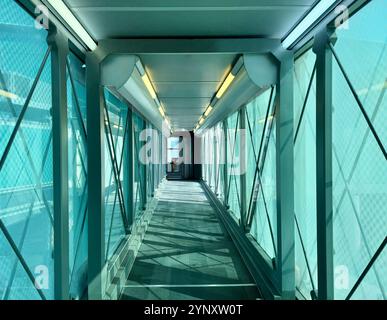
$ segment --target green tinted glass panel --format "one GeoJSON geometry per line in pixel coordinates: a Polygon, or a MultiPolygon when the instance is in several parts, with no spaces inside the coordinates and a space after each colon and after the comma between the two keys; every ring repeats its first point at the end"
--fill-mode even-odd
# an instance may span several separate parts
{"type": "Polygon", "coordinates": [[[87,202],[87,154],[86,111],[86,99],[85,70],[83,67],[83,62],[76,57],[73,53],[70,53],[68,58],[67,81],[68,123],[68,162],[69,166],[68,170],[69,178],[69,249],[70,271],[70,295],[74,298],[80,298],[84,292],[87,286],[87,262],[88,248],[87,202]]]}
{"type": "Polygon", "coordinates": [[[271,258],[276,257],[276,213],[277,209],[276,204],[277,199],[276,194],[276,143],[275,139],[276,125],[274,113],[274,103],[275,89],[269,89],[257,97],[246,106],[246,151],[247,156],[246,183],[248,192],[245,196],[250,209],[249,220],[250,234],[271,258]],[[257,162],[259,156],[259,171],[257,171],[257,162]]]}
{"type": "Polygon", "coordinates": [[[240,113],[236,112],[227,119],[228,131],[227,129],[228,139],[227,141],[228,145],[227,165],[228,183],[228,204],[230,208],[232,214],[238,219],[240,219],[240,176],[239,172],[240,166],[240,141],[239,118],[239,114],[240,113]]]}
{"type": "Polygon", "coordinates": [[[36,87],[31,87],[43,62],[48,48],[46,43],[47,31],[35,29],[34,19],[13,1],[3,0],[0,7],[0,156],[4,161],[0,171],[0,220],[17,247],[17,251],[24,260],[36,281],[31,281],[1,229],[0,234],[0,299],[40,299],[35,286],[40,287],[46,299],[52,299],[54,290],[53,259],[53,186],[51,92],[51,57],[49,56],[44,66],[36,87]],[[33,93],[19,127],[7,153],[7,146],[30,91],[33,93]]]}
{"type": "Polygon", "coordinates": [[[121,197],[123,185],[124,168],[123,164],[124,154],[125,135],[127,126],[127,117],[128,109],[127,105],[122,102],[107,90],[105,88],[105,101],[107,108],[105,131],[107,131],[107,135],[105,135],[105,235],[106,257],[108,260],[118,247],[125,235],[125,227],[123,217],[126,213],[126,205],[123,197],[121,197]]]}
{"type": "Polygon", "coordinates": [[[223,123],[221,122],[215,126],[214,133],[214,161],[215,183],[214,193],[217,195],[219,199],[224,200],[224,176],[225,154],[225,137],[223,127],[223,123]]]}
{"type": "MultiPolygon", "coordinates": [[[[333,61],[333,152],[332,156],[333,194],[334,257],[334,265],[336,273],[335,282],[335,299],[342,299],[346,297],[375,252],[386,236],[387,216],[387,162],[358,105],[343,75],[336,60],[333,61]]],[[[335,34],[334,49],[381,141],[385,149],[387,146],[387,100],[386,95],[387,53],[386,42],[387,38],[386,15],[387,3],[382,0],[376,0],[369,3],[348,20],[349,28],[338,29],[335,34]]],[[[387,283],[386,254],[383,253],[372,267],[352,298],[361,299],[387,299],[387,283]]]]}
{"type": "Polygon", "coordinates": [[[134,169],[133,201],[133,205],[136,216],[140,215],[142,211],[145,204],[145,183],[144,179],[145,175],[144,166],[140,159],[140,151],[143,143],[140,139],[140,135],[144,127],[144,121],[137,113],[133,113],[134,139],[134,156],[133,163],[134,169]]]}
{"type": "Polygon", "coordinates": [[[295,248],[296,264],[295,268],[296,286],[299,292],[307,299],[311,299],[311,291],[317,289],[317,237],[316,214],[316,104],[316,79],[314,69],[316,57],[311,48],[310,49],[295,61],[294,72],[294,130],[299,132],[295,133],[294,152],[294,207],[296,223],[295,230],[295,248]]]}

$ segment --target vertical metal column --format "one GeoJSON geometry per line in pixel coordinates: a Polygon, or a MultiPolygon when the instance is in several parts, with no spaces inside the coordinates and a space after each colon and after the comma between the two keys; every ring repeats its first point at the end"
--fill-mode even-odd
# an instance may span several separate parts
{"type": "Polygon", "coordinates": [[[227,120],[223,120],[224,143],[224,165],[223,169],[224,181],[223,191],[224,195],[224,205],[228,208],[227,198],[228,186],[228,173],[227,169],[228,157],[228,131],[227,120]]]}
{"type": "Polygon", "coordinates": [[[218,198],[218,187],[217,183],[218,168],[217,170],[218,158],[217,151],[219,143],[217,140],[217,128],[216,125],[213,129],[213,134],[212,138],[213,144],[213,155],[214,181],[214,192],[218,198]]]}
{"type": "MultiPolygon", "coordinates": [[[[139,158],[140,160],[140,166],[142,174],[143,180],[143,206],[142,210],[146,210],[147,206],[148,198],[148,177],[147,168],[148,170],[146,163],[142,163],[141,158],[139,158]]],[[[142,154],[140,152],[142,148],[146,148],[147,138],[147,136],[144,142],[140,140],[138,154],[142,154]]],[[[147,124],[145,120],[142,120],[142,130],[147,130],[147,124]]],[[[145,154],[145,159],[147,156],[147,154],[145,154]]]]}
{"type": "Polygon", "coordinates": [[[69,220],[68,177],[68,144],[67,121],[67,98],[66,75],[66,62],[68,51],[68,39],[62,34],[51,24],[47,43],[52,46],[51,61],[52,93],[53,146],[53,172],[54,226],[54,295],[56,300],[65,300],[69,299],[69,220]]]}
{"type": "Polygon", "coordinates": [[[293,73],[294,66],[293,54],[285,51],[280,58],[279,84],[277,88],[276,111],[276,151],[277,165],[276,163],[277,181],[277,252],[276,269],[278,273],[280,286],[281,295],[283,299],[295,299],[295,262],[294,245],[295,241],[294,230],[294,194],[293,143],[293,73]]]}
{"type": "Polygon", "coordinates": [[[98,300],[103,298],[103,290],[102,272],[105,262],[105,211],[104,207],[105,187],[104,176],[105,178],[104,139],[105,135],[104,130],[104,108],[103,99],[104,99],[102,87],[100,84],[100,76],[101,66],[96,56],[92,53],[86,53],[87,104],[88,159],[88,298],[91,300],[98,300]]]}
{"type": "Polygon", "coordinates": [[[332,201],[332,54],[328,46],[329,38],[327,30],[324,28],[315,37],[313,50],[316,54],[316,150],[316,170],[317,198],[317,251],[318,273],[318,298],[324,300],[333,299],[333,227],[332,218],[333,214],[332,201]]]}
{"type": "Polygon", "coordinates": [[[240,183],[240,189],[241,219],[241,226],[244,231],[246,226],[247,206],[247,193],[246,176],[247,156],[246,151],[247,153],[246,146],[246,105],[239,110],[239,126],[240,134],[239,132],[240,144],[240,155],[239,159],[240,161],[239,165],[240,183]]]}
{"type": "Polygon", "coordinates": [[[126,151],[124,154],[124,161],[123,165],[124,175],[124,195],[126,203],[127,209],[127,217],[129,226],[133,226],[132,225],[134,221],[133,196],[133,186],[134,182],[133,175],[134,170],[133,169],[133,144],[134,146],[133,137],[133,121],[132,112],[131,108],[128,108],[127,121],[128,121],[127,125],[127,129],[126,146],[124,147],[124,151],[126,147],[126,151]]]}

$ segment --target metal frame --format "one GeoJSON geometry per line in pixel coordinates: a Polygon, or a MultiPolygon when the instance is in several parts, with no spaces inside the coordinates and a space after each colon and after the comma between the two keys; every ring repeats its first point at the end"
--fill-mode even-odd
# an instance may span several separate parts
{"type": "Polygon", "coordinates": [[[253,53],[265,53],[273,51],[280,46],[280,39],[250,38],[202,38],[188,39],[184,38],[180,39],[157,39],[140,39],[134,38],[132,39],[104,39],[99,41],[97,51],[99,56],[103,58],[110,54],[163,54],[167,53],[180,54],[194,54],[211,53],[230,54],[253,53]]]}
{"type": "MultiPolygon", "coordinates": [[[[134,180],[133,173],[134,175],[133,158],[134,153],[133,148],[133,122],[132,111],[130,107],[127,112],[127,123],[128,129],[127,127],[126,151],[124,157],[124,162],[126,163],[126,167],[124,171],[124,186],[123,186],[127,204],[127,219],[129,226],[132,226],[134,221],[133,195],[133,188],[134,180]]],[[[124,149],[125,152],[125,146],[124,149]]]]}
{"type": "Polygon", "coordinates": [[[316,192],[317,208],[317,250],[318,272],[318,299],[327,300],[333,299],[334,290],[333,281],[334,274],[333,267],[333,215],[332,192],[332,54],[329,48],[329,36],[327,28],[323,28],[316,36],[314,42],[313,50],[316,54],[316,182],[317,188],[316,192]]]}
{"type": "MultiPolygon", "coordinates": [[[[84,159],[82,155],[81,150],[78,150],[80,157],[81,165],[85,175],[85,179],[83,188],[82,192],[81,203],[79,207],[79,211],[77,214],[78,218],[83,220],[81,221],[77,220],[75,223],[76,226],[80,224],[80,228],[78,236],[76,240],[74,260],[71,269],[70,279],[69,283],[70,289],[70,299],[71,297],[71,287],[73,282],[75,269],[80,247],[83,234],[84,234],[86,223],[88,207],[86,198],[87,194],[88,179],[87,172],[87,164],[84,159]]],[[[87,134],[85,125],[83,117],[80,106],[79,98],[77,93],[71,65],[68,57],[67,61],[67,67],[68,79],[70,82],[70,88],[72,95],[72,99],[75,106],[76,118],[75,120],[69,119],[72,130],[76,131],[75,123],[73,122],[78,122],[80,133],[80,141],[78,141],[78,145],[82,143],[83,144],[84,152],[85,154],[87,151],[87,134]]],[[[75,162],[75,156],[76,150],[74,154],[73,162],[75,162]]],[[[73,178],[71,179],[76,179],[75,175],[73,178]]]]}
{"type": "Polygon", "coordinates": [[[105,151],[104,144],[105,123],[104,112],[104,100],[103,91],[100,83],[101,71],[101,66],[97,58],[94,53],[86,53],[86,62],[87,70],[86,74],[87,96],[87,114],[88,152],[88,214],[88,297],[91,300],[99,300],[103,298],[103,287],[102,274],[105,264],[105,208],[104,204],[105,198],[105,177],[104,173],[101,169],[105,167],[105,162],[104,155],[105,151]]]}
{"type": "Polygon", "coordinates": [[[285,52],[280,58],[279,84],[277,96],[279,100],[276,113],[276,119],[277,123],[276,128],[277,182],[277,251],[276,268],[281,295],[283,299],[295,299],[295,254],[294,250],[295,244],[294,215],[294,195],[293,136],[293,91],[294,58],[293,54],[285,52]]]}
{"type": "Polygon", "coordinates": [[[239,123],[240,137],[239,135],[240,141],[240,159],[239,170],[243,170],[243,173],[240,172],[240,214],[241,220],[240,227],[244,230],[246,225],[247,207],[247,195],[246,174],[247,164],[246,141],[246,106],[243,106],[239,111],[239,123]]]}
{"type": "Polygon", "coordinates": [[[228,172],[227,168],[228,160],[227,154],[228,156],[228,130],[227,119],[223,120],[223,126],[224,146],[224,156],[223,175],[224,180],[223,191],[223,203],[226,208],[229,208],[228,203],[228,199],[227,195],[228,191],[228,172]]]}
{"type": "Polygon", "coordinates": [[[62,300],[69,299],[69,206],[68,183],[68,159],[67,104],[67,84],[66,73],[68,49],[68,39],[63,35],[53,26],[50,26],[48,41],[52,48],[51,58],[52,88],[52,107],[53,129],[53,162],[54,222],[54,277],[55,299],[62,300]]]}

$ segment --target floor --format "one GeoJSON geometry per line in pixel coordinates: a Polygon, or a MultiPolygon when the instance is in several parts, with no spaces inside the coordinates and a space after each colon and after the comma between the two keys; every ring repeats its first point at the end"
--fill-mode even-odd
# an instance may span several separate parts
{"type": "Polygon", "coordinates": [[[145,237],[124,289],[121,299],[153,299],[157,300],[180,299],[259,299],[259,293],[253,281],[233,243],[220,223],[203,190],[198,182],[178,181],[168,181],[162,185],[159,195],[159,201],[145,237]]]}

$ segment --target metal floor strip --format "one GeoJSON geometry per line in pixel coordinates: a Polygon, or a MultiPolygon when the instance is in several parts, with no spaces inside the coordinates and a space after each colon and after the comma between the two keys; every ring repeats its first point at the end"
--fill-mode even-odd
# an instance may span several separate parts
{"type": "Polygon", "coordinates": [[[188,287],[254,287],[257,285],[253,283],[249,283],[247,284],[188,284],[170,285],[166,284],[146,285],[125,285],[122,287],[129,288],[142,288],[146,287],[153,288],[164,288],[162,287],[169,288],[174,288],[174,287],[178,288],[183,287],[181,288],[188,287]]]}

